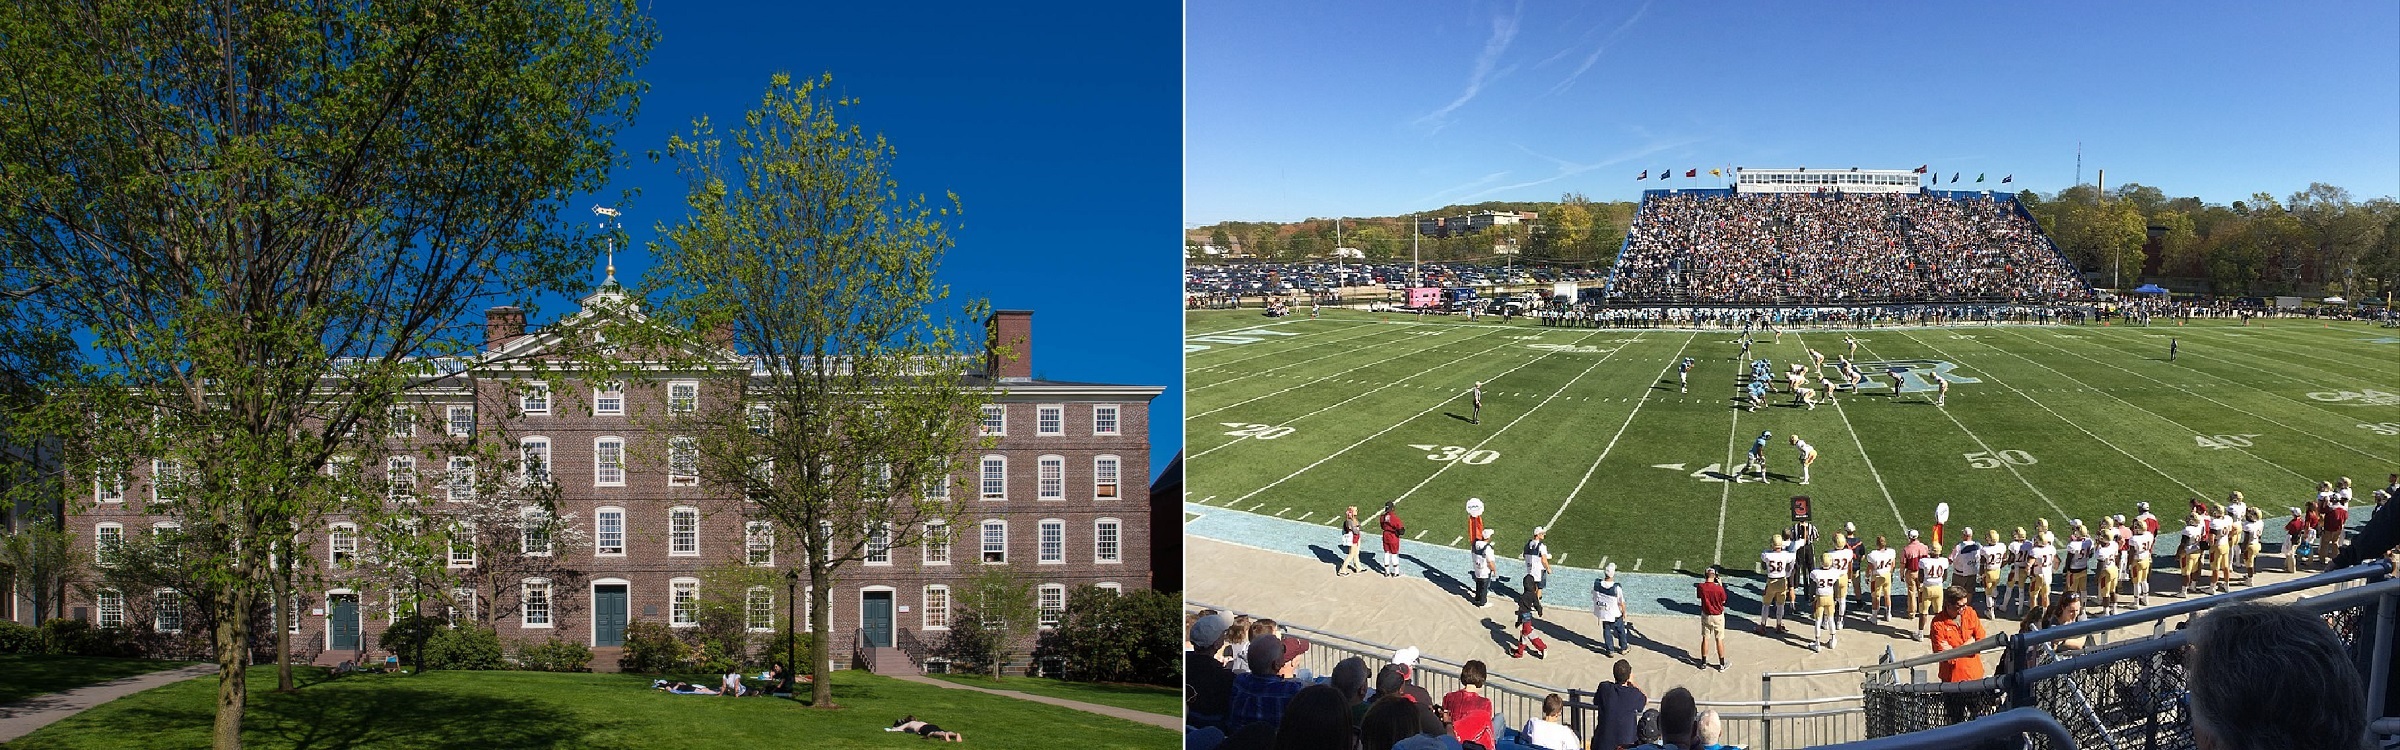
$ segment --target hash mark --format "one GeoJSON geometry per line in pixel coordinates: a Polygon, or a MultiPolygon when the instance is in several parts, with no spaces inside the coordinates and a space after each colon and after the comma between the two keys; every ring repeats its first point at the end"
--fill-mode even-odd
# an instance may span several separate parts
{"type": "Polygon", "coordinates": [[[1459,544],[1463,540],[1463,536],[1455,538],[1451,544],[1451,546],[1455,546],[1459,544]]]}
{"type": "Polygon", "coordinates": [[[1411,539],[1421,540],[1423,536],[1429,530],[1420,530],[1420,532],[1411,539]]]}
{"type": "Polygon", "coordinates": [[[1637,559],[1633,566],[1632,565],[1632,570],[1639,571],[1641,567],[1642,561],[1641,557],[1637,559]]]}

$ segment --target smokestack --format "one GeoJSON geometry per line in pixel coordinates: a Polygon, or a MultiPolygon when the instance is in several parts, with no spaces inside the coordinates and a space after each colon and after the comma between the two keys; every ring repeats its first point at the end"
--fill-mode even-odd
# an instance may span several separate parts
{"type": "Polygon", "coordinates": [[[485,350],[493,350],[498,348],[509,340],[525,334],[525,314],[522,309],[511,306],[487,308],[486,317],[485,350]]]}
{"type": "Polygon", "coordinates": [[[1004,382],[1023,382],[1031,379],[1031,353],[1030,330],[1032,311],[1016,310],[999,310],[993,312],[987,321],[987,351],[985,371],[986,375],[1004,382]],[[1003,346],[1009,350],[1004,358],[1000,350],[1003,346]]]}
{"type": "Polygon", "coordinates": [[[2106,197],[2105,188],[2105,169],[2100,169],[2096,171],[2096,185],[2099,202],[2105,202],[2106,197]]]}

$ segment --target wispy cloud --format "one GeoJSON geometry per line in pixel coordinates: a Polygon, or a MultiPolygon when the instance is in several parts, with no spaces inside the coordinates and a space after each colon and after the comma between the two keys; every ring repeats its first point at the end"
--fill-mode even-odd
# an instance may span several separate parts
{"type": "MultiPolygon", "coordinates": [[[[1551,88],[1546,95],[1553,95],[1563,92],[1578,80],[1581,76],[1595,65],[1597,61],[1608,48],[1643,17],[1652,3],[1646,0],[1634,14],[1618,25],[1597,43],[1582,60],[1580,64],[1562,80],[1551,88]]],[[[1575,48],[1562,51],[1545,62],[1559,59],[1575,48]]],[[[1585,38],[1591,36],[1587,31],[1585,38]]]]}
{"type": "Polygon", "coordinates": [[[1514,68],[1496,70],[1500,59],[1516,37],[1522,16],[1522,0],[1505,15],[1495,16],[1492,21],[1492,31],[1469,74],[1467,83],[1460,95],[1446,105],[1415,120],[1415,124],[1432,126],[1436,132],[1448,124],[1448,116],[1474,99],[1489,81],[1510,71],[1514,68]]]}
{"type": "Polygon", "coordinates": [[[1505,170],[1488,174],[1478,179],[1441,190],[1418,200],[1418,204],[1431,204],[1441,201],[1447,197],[1461,193],[1494,183],[1506,177],[1510,172],[1505,170]]]}
{"type": "Polygon", "coordinates": [[[1695,136],[1662,141],[1656,141],[1592,162],[1572,162],[1538,153],[1519,145],[1518,149],[1530,155],[1553,163],[1557,168],[1556,173],[1544,178],[1492,187],[1455,199],[1460,202],[1470,202],[1495,194],[1552,183],[1602,168],[1615,166],[1667,150],[1695,144],[1704,140],[1695,136]]]}

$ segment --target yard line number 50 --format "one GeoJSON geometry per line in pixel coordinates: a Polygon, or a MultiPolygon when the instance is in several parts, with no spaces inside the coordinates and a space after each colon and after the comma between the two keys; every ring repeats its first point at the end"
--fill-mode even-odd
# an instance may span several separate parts
{"type": "Polygon", "coordinates": [[[1965,453],[1964,458],[1973,468],[1984,469],[1998,468],[2006,464],[2024,466],[2039,463],[2034,457],[2022,450],[2002,450],[1965,453]]]}

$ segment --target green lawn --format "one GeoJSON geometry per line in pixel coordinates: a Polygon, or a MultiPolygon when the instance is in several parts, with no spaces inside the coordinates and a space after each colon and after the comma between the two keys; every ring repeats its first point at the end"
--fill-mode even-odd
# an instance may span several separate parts
{"type": "Polygon", "coordinates": [[[935,674],[928,676],[961,684],[990,689],[1007,690],[1110,706],[1171,716],[1181,716],[1181,689],[1161,686],[1112,683],[1100,684],[1031,677],[1012,677],[996,682],[987,676],[958,674],[935,674]]]}
{"type": "MultiPolygon", "coordinates": [[[[1436,317],[1329,312],[1324,320],[1267,320],[1250,311],[1187,313],[1187,496],[1206,505],[1327,525],[1349,504],[1367,514],[1398,497],[1415,541],[1463,547],[1465,498],[1481,496],[1503,551],[1514,551],[1532,526],[1551,524],[1550,547],[1568,566],[1695,570],[1713,560],[1748,569],[1769,534],[1788,522],[1788,497],[1810,494],[1820,524],[1854,522],[1869,536],[1929,526],[1936,502],[1952,504],[1952,527],[2012,528],[2046,518],[2063,533],[2066,520],[2126,512],[2145,499],[2174,527],[2187,497],[2219,500],[2237,488],[2274,516],[2312,496],[2316,480],[2350,476],[2362,506],[2400,457],[2400,334],[2361,323],[2270,321],[2239,325],[1888,328],[1860,331],[1859,361],[1948,362],[1953,385],[1944,409],[1920,393],[1849,395],[1810,411],[1777,394],[1758,412],[1732,409],[1738,331],[1560,329],[1436,317]],[[1722,481],[1763,429],[1774,432],[1767,459],[1772,483],[1722,481]],[[1802,487],[1790,436],[1798,434],[1820,451],[1811,485],[1802,487]],[[1487,380],[1481,424],[1470,424],[1466,390],[1487,380]],[[1695,358],[1689,394],[1677,391],[1673,363],[1695,358]],[[2166,361],[2168,336],[2181,339],[2178,361],[2166,361]]],[[[1760,339],[1753,352],[1782,368],[1816,347],[1830,359],[1842,352],[1842,331],[1804,331],[1760,339]]]]}
{"type": "MultiPolygon", "coordinates": [[[[962,733],[975,746],[1007,748],[1104,747],[1173,747],[1181,740],[1169,730],[1021,700],[909,683],[854,671],[839,672],[834,678],[840,711],[821,711],[787,700],[668,695],[647,689],[652,677],[643,675],[506,672],[436,672],[425,675],[357,675],[327,680],[322,670],[309,669],[300,690],[287,696],[254,691],[245,726],[245,744],[253,748],[706,748],[914,748],[926,744],[918,736],[880,731],[907,713],[962,733]]],[[[215,682],[204,678],[129,696],[59,722],[14,743],[11,748],[178,748],[207,746],[215,682]]],[[[274,686],[273,667],[258,667],[249,674],[253,689],[274,686]]]]}
{"type": "Polygon", "coordinates": [[[48,655],[0,655],[0,703],[7,703],[42,694],[53,693],[127,677],[186,666],[189,662],[48,655]]]}

